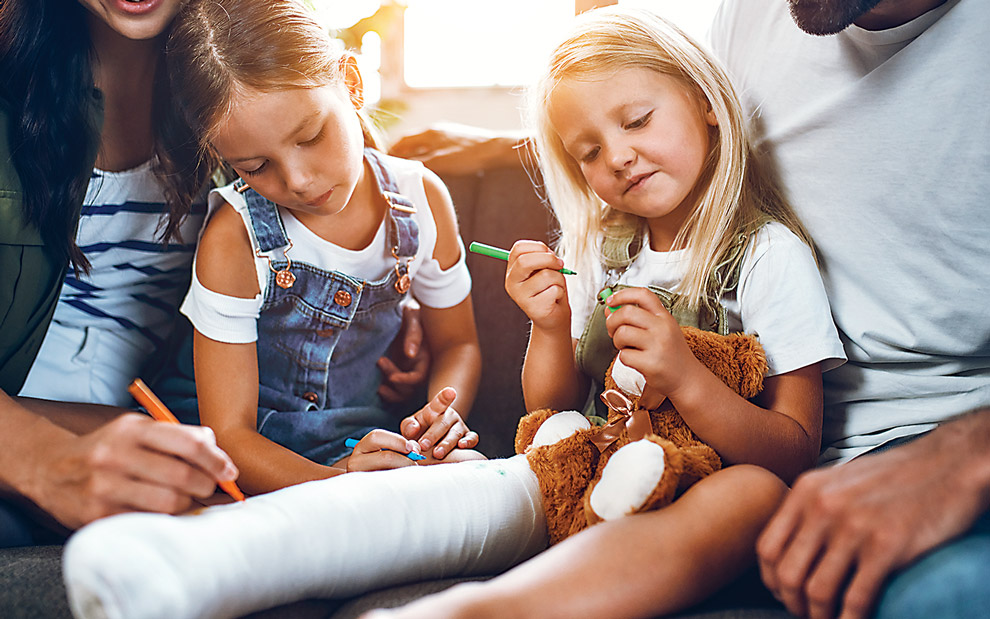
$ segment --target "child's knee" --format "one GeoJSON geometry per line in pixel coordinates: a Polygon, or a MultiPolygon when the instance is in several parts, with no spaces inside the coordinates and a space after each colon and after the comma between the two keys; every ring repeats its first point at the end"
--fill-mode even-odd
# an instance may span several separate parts
{"type": "Polygon", "coordinates": [[[751,509],[766,512],[767,519],[773,513],[782,502],[788,489],[787,485],[776,475],[763,467],[749,464],[739,464],[721,470],[723,483],[729,484],[735,489],[739,496],[751,504],[751,509]]]}

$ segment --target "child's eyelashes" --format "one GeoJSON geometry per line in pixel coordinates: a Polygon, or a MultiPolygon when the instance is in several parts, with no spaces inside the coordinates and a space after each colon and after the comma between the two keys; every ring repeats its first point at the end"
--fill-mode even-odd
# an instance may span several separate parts
{"type": "Polygon", "coordinates": [[[267,166],[269,162],[264,162],[253,170],[243,170],[246,175],[251,176],[256,176],[263,172],[267,166]]]}
{"type": "Polygon", "coordinates": [[[652,116],[652,111],[640,117],[625,125],[625,130],[630,130],[640,128],[646,125],[650,120],[652,116]]]}
{"type": "Polygon", "coordinates": [[[304,141],[299,144],[302,146],[310,146],[315,145],[322,141],[325,133],[325,128],[321,127],[318,133],[312,138],[308,140],[304,141]]]}
{"type": "Polygon", "coordinates": [[[594,160],[598,155],[600,151],[600,147],[594,147],[594,148],[585,153],[581,158],[581,162],[588,163],[594,160]]]}

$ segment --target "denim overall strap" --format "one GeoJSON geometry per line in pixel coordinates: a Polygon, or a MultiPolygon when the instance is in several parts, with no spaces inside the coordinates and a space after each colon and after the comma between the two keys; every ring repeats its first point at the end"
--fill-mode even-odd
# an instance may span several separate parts
{"type": "Polygon", "coordinates": [[[256,237],[259,251],[266,252],[279,248],[286,247],[289,243],[282,219],[278,212],[276,205],[248,187],[242,178],[238,178],[233,185],[236,191],[244,195],[248,207],[247,211],[256,237]]]}
{"type": "MultiPolygon", "coordinates": [[[[359,438],[372,429],[381,428],[397,431],[398,418],[384,409],[376,393],[382,377],[376,365],[398,333],[401,323],[401,301],[408,296],[408,265],[419,251],[419,227],[410,201],[402,195],[386,160],[366,149],[366,159],[385,200],[391,205],[384,223],[389,231],[388,245],[384,249],[386,258],[396,264],[381,277],[370,281],[341,271],[324,269],[303,260],[271,260],[271,268],[258,322],[257,350],[259,375],[258,430],[262,435],[314,461],[330,465],[351,451],[345,446],[345,438],[359,438]],[[276,270],[290,269],[295,277],[291,285],[283,288],[275,283],[276,270]]],[[[251,220],[253,226],[272,211],[268,207],[256,209],[262,215],[251,220]]],[[[281,230],[281,226],[266,222],[265,230],[281,230]]],[[[249,210],[254,210],[255,198],[250,197],[249,210]]]]}
{"type": "Polygon", "coordinates": [[[374,175],[379,191],[390,207],[390,222],[388,243],[396,258],[412,258],[418,250],[418,225],[413,216],[416,212],[416,207],[409,199],[400,193],[398,186],[389,170],[385,165],[381,154],[370,148],[365,148],[365,158],[374,175]]]}

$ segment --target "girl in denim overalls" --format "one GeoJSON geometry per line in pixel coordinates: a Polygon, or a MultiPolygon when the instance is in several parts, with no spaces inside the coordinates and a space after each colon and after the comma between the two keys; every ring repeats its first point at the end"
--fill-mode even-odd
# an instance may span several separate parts
{"type": "Polygon", "coordinates": [[[382,155],[362,115],[362,82],[354,59],[337,51],[328,35],[297,5],[244,4],[229,14],[214,3],[192,6],[169,45],[175,90],[195,127],[209,140],[205,147],[231,165],[241,179],[210,194],[210,216],[199,242],[192,285],[181,310],[195,326],[194,353],[199,415],[240,469],[240,485],[253,494],[344,472],[412,465],[424,454],[426,463],[476,458],[477,435],[469,431],[457,410],[469,410],[480,372],[480,357],[470,298],[471,284],[450,198],[440,181],[418,163],[382,155]],[[383,406],[377,394],[381,376],[376,365],[401,328],[402,303],[412,296],[421,304],[425,338],[434,360],[428,388],[434,401],[403,421],[383,406]],[[345,440],[360,439],[353,451],[345,440]]]}
{"type": "MultiPolygon", "coordinates": [[[[562,225],[562,261],[540,242],[520,241],[512,248],[505,287],[534,323],[522,379],[528,408],[579,409],[585,402],[591,379],[601,379],[601,360],[616,354],[646,378],[647,398],[669,397],[690,427],[720,454],[726,467],[697,482],[664,509],[608,519],[568,538],[504,575],[487,582],[459,585],[395,612],[394,616],[643,617],[669,613],[705,599],[753,563],[756,538],[798,471],[816,461],[821,420],[821,371],[841,361],[843,355],[812,253],[782,201],[761,182],[743,126],[739,103],[721,68],[698,46],[653,13],[619,8],[586,12],[554,54],[545,80],[534,93],[538,151],[550,199],[562,225]],[[721,331],[758,331],[770,368],[763,393],[750,402],[730,391],[687,351],[678,322],[721,331]],[[558,270],[565,265],[579,274],[564,276],[558,270]]],[[[187,617],[242,613],[268,604],[314,595],[336,597],[427,578],[498,573],[545,548],[547,540],[539,483],[523,453],[512,458],[336,477],[257,497],[240,506],[209,509],[197,518],[127,515],[104,520],[70,540],[64,561],[70,596],[111,615],[187,617]]],[[[620,473],[618,501],[636,492],[638,480],[620,473]]]]}

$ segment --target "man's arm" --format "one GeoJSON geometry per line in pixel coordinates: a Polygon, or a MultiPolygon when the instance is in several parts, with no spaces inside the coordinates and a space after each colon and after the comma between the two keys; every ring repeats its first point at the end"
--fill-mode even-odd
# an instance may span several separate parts
{"type": "Polygon", "coordinates": [[[968,530],[990,506],[990,409],[983,409],[948,422],[923,437],[880,454],[864,456],[842,465],[810,472],[800,477],[789,495],[758,541],[757,550],[763,580],[791,612],[799,616],[856,618],[868,616],[884,581],[891,573],[916,561],[920,556],[968,530]]]}

